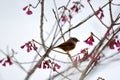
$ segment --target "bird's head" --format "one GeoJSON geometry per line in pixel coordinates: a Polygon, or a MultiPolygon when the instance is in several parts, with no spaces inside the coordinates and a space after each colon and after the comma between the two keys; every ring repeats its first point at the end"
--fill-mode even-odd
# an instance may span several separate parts
{"type": "Polygon", "coordinates": [[[67,41],[71,41],[75,43],[79,42],[79,40],[77,38],[73,37],[72,37],[67,41]]]}

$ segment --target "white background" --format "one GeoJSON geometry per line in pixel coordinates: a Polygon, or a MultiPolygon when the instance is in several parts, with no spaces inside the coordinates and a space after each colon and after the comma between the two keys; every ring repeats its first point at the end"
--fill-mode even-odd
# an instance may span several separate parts
{"type": "MultiPolygon", "coordinates": [[[[6,49],[8,46],[8,49],[13,49],[18,53],[16,56],[16,57],[20,62],[24,62],[31,61],[33,58],[34,53],[27,53],[26,50],[21,50],[20,47],[22,45],[26,42],[31,40],[34,39],[39,41],[39,28],[40,22],[39,24],[40,14],[40,7],[39,5],[37,9],[31,9],[33,12],[33,14],[29,16],[21,9],[30,3],[34,5],[37,3],[37,0],[11,0],[1,0],[0,3],[0,49],[7,53],[7,49],[6,49]]],[[[82,47],[86,47],[88,45],[82,45],[84,44],[82,41],[87,38],[88,37],[90,32],[92,32],[96,34],[97,36],[102,37],[102,34],[104,34],[106,29],[101,26],[99,22],[96,22],[97,19],[93,18],[88,22],[87,23],[82,25],[81,27],[74,30],[73,30],[72,34],[73,32],[72,36],[74,36],[81,40],[81,42],[76,45],[78,45],[78,47],[70,53],[75,54],[73,53],[78,52],[82,47]]],[[[119,80],[120,76],[119,77],[120,71],[120,64],[119,60],[114,62],[111,60],[98,66],[93,71],[87,78],[87,80],[95,80],[99,77],[102,77],[106,79],[104,80],[119,80]]],[[[26,74],[15,64],[11,66],[7,65],[8,66],[4,67],[0,64],[0,80],[22,80],[25,78],[26,74]]],[[[52,27],[54,23],[54,17],[51,8],[52,6],[53,8],[53,4],[52,0],[47,0],[45,6],[46,6],[45,12],[46,10],[45,16],[47,17],[48,21],[47,23],[46,21],[45,27],[46,31],[52,27]],[[46,4],[50,3],[47,6],[46,4]]],[[[92,13],[90,8],[88,8],[88,5],[86,1],[82,1],[85,8],[82,9],[79,14],[81,15],[77,16],[77,14],[73,19],[72,24],[74,25],[81,20],[87,16],[88,16],[89,13],[92,13]]],[[[49,75],[50,71],[48,70],[42,70],[38,69],[32,77],[31,80],[45,80],[49,75]]],[[[95,9],[98,9],[98,5],[100,6],[103,5],[104,2],[105,4],[104,0],[100,0],[99,2],[98,0],[93,2],[93,4],[96,6],[95,9]]],[[[56,59],[58,56],[58,59],[69,60],[65,55],[61,54],[54,54],[51,56],[56,56],[56,59]]],[[[59,6],[66,3],[64,2],[68,0],[57,0],[57,5],[59,6]]],[[[102,19],[107,23],[105,24],[109,24],[109,19],[106,17],[110,17],[106,15],[104,16],[107,18],[102,19]]],[[[120,11],[120,8],[119,10],[116,6],[114,14],[120,11]]],[[[112,53],[111,51],[107,51],[106,55],[111,55],[112,53]]],[[[5,57],[1,52],[0,55],[0,59],[4,58],[5,57]]],[[[26,69],[29,68],[28,65],[23,65],[26,66],[26,69]]],[[[119,0],[116,0],[114,1],[118,3],[119,0]]],[[[74,75],[72,79],[76,78],[74,77],[74,75]]],[[[105,9],[106,11],[108,10],[106,9],[105,9]]]]}

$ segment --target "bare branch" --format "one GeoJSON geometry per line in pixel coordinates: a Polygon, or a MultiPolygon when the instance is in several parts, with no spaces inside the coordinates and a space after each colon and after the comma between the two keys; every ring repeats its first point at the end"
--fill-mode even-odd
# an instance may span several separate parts
{"type": "Polygon", "coordinates": [[[41,18],[40,23],[41,23],[40,28],[40,37],[42,44],[43,47],[46,53],[45,43],[44,39],[44,35],[43,30],[44,32],[43,27],[44,19],[43,21],[44,11],[44,0],[42,0],[41,3],[41,15],[40,20],[41,18]]]}

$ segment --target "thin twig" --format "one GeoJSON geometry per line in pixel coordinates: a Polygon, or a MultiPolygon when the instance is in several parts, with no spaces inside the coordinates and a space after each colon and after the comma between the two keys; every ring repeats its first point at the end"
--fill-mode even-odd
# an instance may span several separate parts
{"type": "MultiPolygon", "coordinates": [[[[103,22],[97,15],[94,16],[98,17],[97,18],[101,23],[103,25],[107,28],[109,27],[104,23],[103,22]]],[[[90,2],[89,3],[89,4],[94,13],[95,14],[95,11],[90,2]]]]}
{"type": "Polygon", "coordinates": [[[44,0],[42,0],[41,3],[41,10],[40,23],[41,23],[40,28],[40,37],[42,44],[42,46],[45,52],[47,51],[45,47],[44,35],[43,30],[44,32],[43,27],[44,19],[43,21],[44,11],[44,0]]]}
{"type": "Polygon", "coordinates": [[[113,18],[111,5],[112,1],[110,0],[109,0],[110,4],[109,2],[109,11],[111,22],[112,23],[113,22],[113,18]]]}

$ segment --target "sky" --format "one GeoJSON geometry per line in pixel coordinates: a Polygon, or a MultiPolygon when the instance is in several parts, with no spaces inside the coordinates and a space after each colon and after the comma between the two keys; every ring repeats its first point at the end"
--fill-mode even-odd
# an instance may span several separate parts
{"type": "MultiPolygon", "coordinates": [[[[40,20],[39,22],[40,16],[40,8],[32,9],[33,13],[32,15],[28,15],[21,9],[30,3],[34,5],[37,3],[37,0],[23,0],[25,1],[18,0],[14,0],[10,1],[6,0],[1,0],[0,5],[0,45],[0,49],[7,53],[11,53],[11,51],[9,50],[13,49],[18,53],[16,56],[16,57],[20,62],[24,62],[31,61],[33,58],[34,54],[27,54],[26,50],[21,50],[20,47],[22,45],[26,42],[31,40],[34,39],[39,41],[39,30],[40,20]],[[7,49],[8,47],[8,51],[7,49]]],[[[97,78],[98,77],[102,77],[106,79],[104,80],[117,80],[119,79],[120,69],[119,64],[120,66],[119,60],[114,62],[113,63],[111,59],[110,61],[106,62],[108,64],[102,63],[101,64],[101,65],[95,68],[94,72],[87,77],[87,80],[96,80],[97,78]]],[[[100,25],[100,23],[95,21],[97,21],[98,20],[94,18],[93,17],[90,21],[85,24],[81,25],[81,27],[74,30],[73,29],[72,36],[76,37],[82,41],[86,38],[87,38],[89,34],[91,31],[95,33],[100,37],[102,37],[102,35],[106,29],[101,27],[95,27],[100,25]]],[[[22,80],[24,79],[26,75],[24,71],[21,70],[18,66],[14,64],[15,65],[3,67],[4,66],[0,65],[0,80],[22,80]]],[[[45,11],[46,11],[45,15],[47,18],[48,22],[45,23],[45,30],[48,34],[54,24],[54,17],[52,12],[51,7],[53,7],[53,2],[48,0],[46,0],[45,6],[46,5],[45,11]],[[49,5],[46,4],[48,4],[49,1],[49,5]]],[[[79,15],[74,17],[72,23],[73,25],[83,19],[89,14],[92,13],[86,2],[82,1],[85,6],[85,8],[81,10],[79,15]]],[[[39,79],[44,80],[47,78],[43,75],[49,76],[50,70],[37,70],[30,80],[37,80],[39,79]]],[[[69,58],[65,55],[61,54],[57,54],[57,55],[54,53],[49,55],[54,57],[54,55],[57,59],[64,60],[69,60],[69,58]]],[[[76,47],[75,50],[71,51],[72,55],[73,54],[79,51],[81,47],[85,47],[88,45],[83,45],[83,42],[76,44],[80,47],[76,47]]],[[[59,5],[64,4],[67,0],[65,2],[61,0],[56,0],[57,6],[61,6],[59,5]]],[[[101,6],[104,2],[104,0],[102,0],[98,3],[102,3],[100,4],[97,3],[99,2],[94,2],[92,3],[96,6],[101,6]]],[[[102,19],[107,23],[105,24],[109,24],[108,18],[104,18],[106,19],[102,19]]],[[[5,57],[1,52],[0,55],[0,59],[4,57],[5,57]]],[[[116,8],[114,9],[116,9],[114,13],[120,11],[120,9],[116,8]]],[[[25,66],[28,71],[29,69],[29,65],[23,65],[25,66]]],[[[115,2],[118,2],[120,0],[115,0],[115,2]]],[[[47,43],[49,46],[49,39],[47,43]]],[[[106,53],[113,53],[110,51],[106,53]]],[[[110,17],[108,16],[106,15],[106,17],[110,17]]],[[[75,77],[71,78],[74,79],[75,77]]],[[[97,7],[94,8],[97,9],[97,7]]],[[[118,58],[117,55],[116,58],[118,58]]]]}

